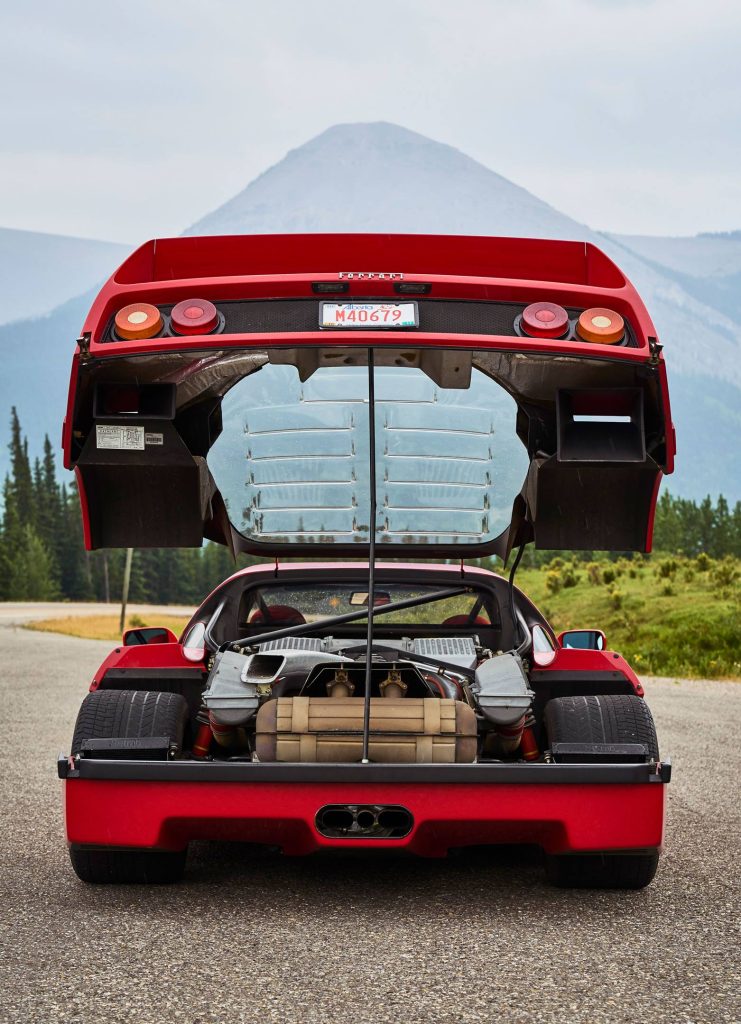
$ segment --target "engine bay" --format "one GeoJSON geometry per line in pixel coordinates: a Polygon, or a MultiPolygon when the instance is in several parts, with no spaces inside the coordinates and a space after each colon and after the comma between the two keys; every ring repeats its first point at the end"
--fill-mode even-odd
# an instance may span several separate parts
{"type": "Polygon", "coordinates": [[[361,760],[366,679],[370,681],[369,713],[370,750],[374,760],[428,760],[434,747],[437,761],[474,761],[480,756],[513,757],[521,746],[532,698],[524,665],[518,652],[494,652],[482,647],[477,635],[420,638],[404,637],[371,645],[368,665],[368,646],[363,641],[312,637],[286,637],[254,645],[245,652],[236,645],[216,655],[203,698],[208,727],[223,755],[278,760],[361,760]],[[266,744],[265,735],[278,736],[281,713],[288,721],[282,743],[266,744]]]}

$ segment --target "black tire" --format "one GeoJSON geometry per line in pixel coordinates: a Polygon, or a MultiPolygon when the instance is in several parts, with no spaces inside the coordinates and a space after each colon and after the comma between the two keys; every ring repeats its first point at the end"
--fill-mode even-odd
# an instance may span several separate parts
{"type": "Polygon", "coordinates": [[[656,874],[659,856],[657,852],[643,854],[586,854],[547,856],[546,861],[546,873],[550,883],[560,887],[577,888],[642,889],[651,882],[656,874]]]}
{"type": "Polygon", "coordinates": [[[549,743],[558,742],[587,743],[645,743],[651,760],[657,760],[659,755],[657,736],[651,713],[644,700],[634,695],[589,695],[554,698],[546,704],[544,716],[549,743]]]}
{"type": "MultiPolygon", "coordinates": [[[[90,693],[82,703],[73,735],[72,753],[77,754],[86,739],[167,736],[176,755],[181,752],[188,715],[187,701],[180,695],[153,691],[103,690],[90,693]]],[[[108,883],[159,884],[176,882],[182,877],[188,849],[180,851],[129,850],[71,845],[70,856],[74,872],[84,882],[100,884],[108,883]]]]}
{"type": "Polygon", "coordinates": [[[134,851],[111,848],[100,849],[77,845],[71,845],[70,856],[73,868],[78,878],[87,883],[100,884],[165,884],[177,882],[182,878],[188,849],[180,851],[134,851]]]}
{"type": "Polygon", "coordinates": [[[72,754],[77,754],[86,739],[168,736],[176,756],[181,752],[188,715],[188,706],[184,697],[178,694],[139,690],[100,690],[89,694],[84,700],[79,711],[72,742],[72,754]]]}
{"type": "MultiPolygon", "coordinates": [[[[555,698],[547,703],[544,716],[549,742],[600,743],[645,743],[651,760],[658,760],[658,742],[651,712],[643,700],[635,695],[589,695],[585,696],[555,698]]],[[[644,853],[551,855],[546,857],[546,871],[549,882],[561,887],[624,889],[639,889],[648,885],[655,876],[658,863],[658,851],[644,853]]]]}

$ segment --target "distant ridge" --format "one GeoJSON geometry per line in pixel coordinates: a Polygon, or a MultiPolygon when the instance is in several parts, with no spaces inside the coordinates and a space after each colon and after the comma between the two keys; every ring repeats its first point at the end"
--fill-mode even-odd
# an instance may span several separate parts
{"type": "Polygon", "coordinates": [[[45,314],[73,296],[86,290],[109,275],[132,248],[123,244],[0,227],[0,324],[45,314]]]}

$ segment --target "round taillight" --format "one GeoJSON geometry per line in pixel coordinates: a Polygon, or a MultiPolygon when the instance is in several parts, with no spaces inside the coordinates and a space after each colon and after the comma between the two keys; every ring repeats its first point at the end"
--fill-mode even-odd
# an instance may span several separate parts
{"type": "Polygon", "coordinates": [[[625,333],[625,326],[623,318],[616,312],[605,308],[595,307],[586,310],[579,315],[576,330],[578,337],[589,342],[607,344],[617,344],[623,340],[625,333]]]}
{"type": "Polygon", "coordinates": [[[171,312],[171,328],[180,335],[193,334],[209,334],[219,325],[219,317],[218,312],[214,304],[207,300],[201,299],[188,299],[178,303],[171,312]]]}
{"type": "Polygon", "coordinates": [[[569,319],[566,310],[557,304],[546,302],[537,302],[527,306],[522,314],[520,325],[522,332],[530,337],[553,338],[563,337],[569,330],[569,319]]]}
{"type": "Polygon", "coordinates": [[[156,306],[148,303],[134,303],[124,307],[116,313],[114,321],[116,334],[122,339],[133,340],[150,338],[156,335],[162,330],[163,320],[159,310],[156,306]]]}

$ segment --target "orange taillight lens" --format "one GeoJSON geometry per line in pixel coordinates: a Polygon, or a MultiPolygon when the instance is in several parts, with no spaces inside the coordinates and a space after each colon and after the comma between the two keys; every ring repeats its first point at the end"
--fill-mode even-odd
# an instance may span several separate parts
{"type": "Polygon", "coordinates": [[[163,326],[163,320],[159,310],[156,306],[148,303],[134,303],[124,307],[116,313],[114,322],[116,333],[120,338],[130,340],[145,339],[153,337],[161,331],[163,326]]]}
{"type": "Polygon", "coordinates": [[[595,307],[586,310],[580,314],[577,323],[576,331],[579,338],[589,342],[607,344],[616,344],[622,341],[625,335],[625,324],[623,318],[616,312],[605,308],[595,307]]]}

